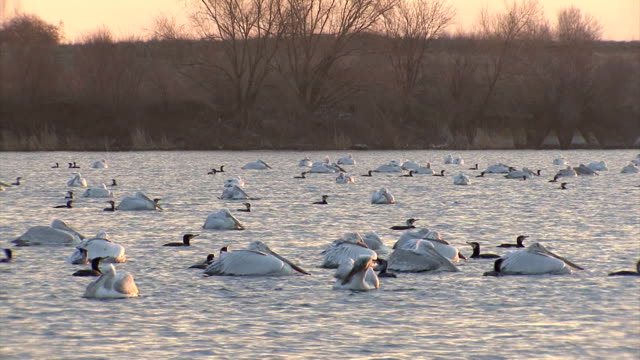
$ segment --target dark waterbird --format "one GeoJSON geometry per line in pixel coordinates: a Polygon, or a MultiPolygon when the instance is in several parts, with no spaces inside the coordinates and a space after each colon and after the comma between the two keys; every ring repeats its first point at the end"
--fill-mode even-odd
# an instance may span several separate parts
{"type": "Polygon", "coordinates": [[[414,223],[419,219],[412,218],[410,218],[406,220],[406,225],[397,225],[390,227],[390,229],[395,230],[404,230],[411,229],[415,228],[414,223]]]}
{"type": "Polygon", "coordinates": [[[52,168],[59,168],[59,162],[58,164],[56,161],[55,166],[52,166],[52,168]]]}
{"type": "Polygon", "coordinates": [[[192,268],[201,269],[206,269],[206,267],[214,261],[215,257],[215,255],[213,254],[208,254],[206,260],[205,259],[202,263],[193,265],[188,268],[192,268]]]}
{"type": "Polygon", "coordinates": [[[86,277],[91,276],[98,276],[102,275],[102,274],[99,268],[99,265],[102,259],[101,257],[97,257],[91,260],[91,269],[86,269],[78,270],[71,275],[76,276],[82,276],[86,277]]]}
{"type": "Polygon", "coordinates": [[[610,276],[640,276],[640,260],[638,260],[636,264],[636,271],[632,271],[626,270],[614,272],[607,274],[610,276]]]}
{"type": "Polygon", "coordinates": [[[55,208],[72,208],[73,206],[72,207],[73,200],[68,200],[65,205],[59,205],[52,207],[55,208]]]}
{"type": "Polygon", "coordinates": [[[500,258],[500,255],[489,253],[485,253],[481,254],[480,251],[480,244],[477,242],[467,242],[467,245],[468,244],[472,247],[473,251],[472,255],[469,257],[476,259],[483,259],[500,258]]]}
{"type": "Polygon", "coordinates": [[[326,195],[322,195],[322,201],[315,202],[312,204],[317,204],[321,205],[328,204],[327,199],[330,196],[326,195]]]}
{"type": "Polygon", "coordinates": [[[561,186],[560,189],[565,190],[567,189],[566,185],[569,183],[564,182],[562,184],[561,182],[561,186]]]}
{"type": "Polygon", "coordinates": [[[243,209],[238,209],[235,211],[246,212],[251,212],[251,204],[249,203],[244,203],[242,204],[246,207],[243,209]]]}
{"type": "Polygon", "coordinates": [[[504,260],[505,259],[499,258],[494,263],[494,269],[491,271],[483,273],[483,276],[501,276],[501,265],[504,260]]]}
{"type": "Polygon", "coordinates": [[[396,274],[389,272],[387,272],[387,268],[388,264],[387,260],[380,258],[379,258],[375,261],[377,261],[379,265],[377,266],[375,270],[379,271],[377,276],[380,277],[386,277],[397,278],[396,274]]]}
{"type": "Polygon", "coordinates": [[[399,176],[401,177],[413,177],[413,175],[415,172],[414,170],[410,170],[408,174],[405,174],[399,176]]]}
{"type": "Polygon", "coordinates": [[[360,175],[363,176],[368,177],[372,177],[372,170],[368,170],[367,174],[360,175]]]}
{"type": "Polygon", "coordinates": [[[306,172],[302,172],[300,176],[294,176],[294,178],[302,179],[306,179],[306,176],[304,176],[308,173],[306,172]]]}
{"type": "Polygon", "coordinates": [[[13,254],[12,250],[7,248],[8,249],[4,249],[5,254],[6,258],[0,259],[0,263],[6,263],[13,262],[13,254]]]}
{"type": "Polygon", "coordinates": [[[499,247],[508,248],[513,247],[520,248],[524,248],[523,241],[529,236],[521,235],[519,236],[518,236],[516,240],[516,244],[506,243],[504,243],[498,246],[499,247]]]}
{"type": "Polygon", "coordinates": [[[478,169],[478,165],[476,162],[475,167],[469,168],[469,170],[478,170],[479,168],[478,169]]]}
{"type": "Polygon", "coordinates": [[[112,179],[112,184],[110,186],[114,187],[112,186],[116,186],[118,185],[116,181],[116,179],[112,179]]]}
{"type": "Polygon", "coordinates": [[[115,202],[113,200],[109,200],[108,202],[110,205],[110,207],[102,209],[105,211],[112,212],[116,210],[115,206],[115,202]]]}
{"type": "Polygon", "coordinates": [[[20,179],[21,181],[22,177],[17,177],[15,182],[10,184],[16,186],[22,185],[21,184],[20,179]]]}
{"type": "Polygon", "coordinates": [[[188,233],[183,235],[183,241],[181,242],[173,242],[165,244],[162,246],[179,247],[183,246],[187,247],[190,246],[190,240],[193,238],[198,236],[200,234],[192,234],[188,233]]]}
{"type": "Polygon", "coordinates": [[[73,193],[73,191],[67,191],[67,194],[65,195],[65,199],[72,199],[74,198],[73,193]]]}
{"type": "Polygon", "coordinates": [[[435,176],[444,177],[445,170],[444,169],[438,174],[438,173],[432,175],[435,176]]]}
{"type": "Polygon", "coordinates": [[[479,178],[480,177],[484,177],[485,173],[485,171],[483,171],[479,174],[481,175],[477,175],[475,176],[479,178]]]}

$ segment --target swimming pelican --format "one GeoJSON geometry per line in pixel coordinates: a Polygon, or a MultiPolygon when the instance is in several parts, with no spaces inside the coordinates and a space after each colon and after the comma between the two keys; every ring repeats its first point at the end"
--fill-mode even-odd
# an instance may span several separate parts
{"type": "Polygon", "coordinates": [[[262,160],[256,160],[258,161],[248,163],[244,165],[241,169],[246,170],[257,170],[272,169],[272,167],[262,160]]]}
{"type": "Polygon", "coordinates": [[[67,186],[72,187],[86,187],[87,185],[87,180],[82,177],[80,173],[76,173],[72,179],[71,179],[67,182],[67,186]]]}
{"type": "Polygon", "coordinates": [[[99,186],[86,189],[83,195],[83,197],[101,198],[108,197],[113,197],[113,193],[109,190],[107,188],[105,184],[104,183],[99,186]]]}
{"type": "Polygon", "coordinates": [[[78,245],[85,237],[79,233],[68,225],[63,221],[56,219],[52,221],[51,226],[38,226],[32,227],[19,237],[11,242],[19,246],[46,245],[78,245]]]}
{"type": "Polygon", "coordinates": [[[452,164],[453,162],[453,158],[451,154],[448,154],[443,160],[444,164],[452,164]]]}
{"type": "Polygon", "coordinates": [[[183,235],[183,241],[181,242],[172,242],[164,244],[163,246],[178,247],[186,247],[190,246],[190,240],[195,237],[199,236],[199,234],[192,234],[188,233],[183,235]]]}
{"type": "Polygon", "coordinates": [[[489,174],[494,173],[508,173],[514,168],[510,166],[500,163],[496,164],[491,165],[484,170],[484,172],[489,174]]]}
{"type": "Polygon", "coordinates": [[[559,165],[563,166],[568,165],[567,161],[561,156],[557,156],[553,161],[554,166],[555,165],[559,165]]]}
{"type": "Polygon", "coordinates": [[[577,176],[577,174],[575,170],[569,166],[568,166],[564,169],[562,169],[557,172],[556,176],[561,177],[573,177],[577,176]]]}
{"type": "Polygon", "coordinates": [[[415,170],[421,167],[419,164],[419,163],[412,161],[404,161],[401,166],[402,170],[415,170]]]}
{"type": "Polygon", "coordinates": [[[374,204],[393,204],[395,203],[395,199],[394,197],[387,188],[381,188],[381,189],[372,193],[371,203],[374,204]]]}
{"type": "Polygon", "coordinates": [[[599,175],[599,174],[590,168],[584,165],[585,164],[581,164],[577,167],[575,167],[573,168],[577,175],[584,176],[588,176],[599,175]]]}
{"type": "Polygon", "coordinates": [[[103,259],[99,257],[95,258],[91,261],[91,269],[86,269],[78,270],[71,275],[76,276],[98,276],[102,275],[102,273],[99,268],[100,261],[103,259]]]}
{"type": "Polygon", "coordinates": [[[223,188],[223,192],[221,196],[220,195],[220,199],[227,200],[245,200],[250,199],[248,195],[240,186],[236,185],[231,185],[233,186],[226,186],[223,188]]]}
{"type": "Polygon", "coordinates": [[[2,259],[0,259],[0,263],[6,263],[13,262],[13,252],[11,249],[5,248],[4,251],[6,257],[2,259]]]}
{"type": "Polygon", "coordinates": [[[414,170],[414,174],[421,174],[432,175],[434,174],[434,170],[431,168],[431,164],[429,163],[427,163],[426,167],[420,167],[414,170]]]}
{"type": "Polygon", "coordinates": [[[459,270],[452,261],[437,251],[433,242],[426,240],[419,239],[414,242],[414,246],[405,248],[397,247],[391,254],[388,259],[389,264],[388,269],[396,271],[407,272],[440,271],[446,271],[457,272],[459,270]]]}
{"type": "Polygon", "coordinates": [[[328,195],[322,195],[322,200],[317,202],[313,202],[313,204],[324,205],[324,204],[328,204],[327,199],[330,196],[328,195]]]}
{"type": "Polygon", "coordinates": [[[336,181],[336,183],[341,184],[353,184],[355,183],[355,179],[354,177],[342,172],[337,176],[336,181]]]}
{"type": "Polygon", "coordinates": [[[628,164],[628,165],[624,167],[621,171],[621,173],[626,173],[624,174],[633,173],[640,173],[640,168],[633,164],[628,164]]]}
{"type": "Polygon", "coordinates": [[[208,254],[206,259],[203,262],[197,263],[189,267],[189,268],[206,269],[207,266],[212,263],[215,258],[215,255],[210,253],[211,254],[208,254]]]}
{"type": "Polygon", "coordinates": [[[522,171],[516,170],[514,169],[511,171],[506,175],[504,177],[508,179],[522,179],[524,178],[529,179],[533,177],[534,176],[539,176],[540,174],[540,169],[536,172],[534,172],[528,168],[524,167],[522,171]]]}
{"type": "Polygon", "coordinates": [[[324,259],[321,267],[326,268],[335,268],[349,259],[354,259],[360,256],[365,255],[377,259],[377,252],[369,248],[362,237],[359,233],[347,233],[340,239],[334,241],[327,249],[322,252],[324,259]]]}
{"type": "Polygon", "coordinates": [[[459,252],[459,250],[451,245],[446,241],[441,238],[439,233],[435,231],[430,231],[427,229],[421,229],[417,231],[409,231],[404,233],[392,248],[396,249],[400,248],[405,249],[416,249],[418,241],[428,241],[432,244],[436,251],[446,258],[455,263],[457,263],[461,258],[466,259],[463,254],[459,252]]]}
{"type": "Polygon", "coordinates": [[[311,167],[307,172],[310,173],[337,173],[345,170],[334,164],[329,164],[325,162],[314,162],[311,167]]]}
{"type": "Polygon", "coordinates": [[[121,263],[126,262],[127,258],[125,253],[125,249],[122,245],[112,242],[109,238],[108,234],[104,232],[99,232],[95,237],[83,240],[78,246],[68,260],[72,263],[76,263],[85,256],[80,249],[85,249],[87,254],[88,260],[90,261],[97,257],[101,257],[104,262],[108,262],[121,263]]]}
{"type": "Polygon", "coordinates": [[[73,206],[73,200],[68,200],[65,205],[59,205],[52,207],[55,208],[72,208],[73,206]]]}
{"type": "Polygon", "coordinates": [[[337,162],[338,165],[355,165],[356,163],[351,154],[350,153],[347,157],[343,157],[338,159],[337,162]]]}
{"type": "Polygon", "coordinates": [[[460,173],[454,177],[454,185],[469,185],[471,181],[470,182],[470,178],[462,173],[460,173]]]}
{"type": "Polygon", "coordinates": [[[219,210],[208,215],[203,226],[204,229],[227,230],[244,230],[244,228],[241,224],[231,213],[228,208],[224,208],[219,210]]]}
{"type": "Polygon", "coordinates": [[[246,185],[244,180],[243,178],[239,176],[235,176],[234,178],[228,179],[225,180],[223,186],[226,187],[231,187],[235,185],[242,188],[246,185]]]}
{"type": "Polygon", "coordinates": [[[238,209],[235,211],[246,212],[251,212],[251,204],[247,202],[248,203],[244,203],[242,204],[246,207],[243,209],[238,209]]]}
{"type": "Polygon", "coordinates": [[[477,242],[466,242],[472,247],[473,251],[473,252],[470,258],[477,259],[482,259],[497,258],[501,257],[499,255],[490,253],[480,253],[480,244],[477,242]]]}
{"type": "Polygon", "coordinates": [[[459,156],[458,156],[454,157],[454,158],[452,162],[452,164],[457,165],[462,165],[464,164],[464,160],[459,156]]]}
{"type": "Polygon", "coordinates": [[[247,276],[273,276],[292,275],[299,273],[309,275],[309,273],[293,263],[271,250],[267,245],[260,241],[252,241],[246,250],[239,250],[229,251],[214,259],[214,261],[205,269],[204,273],[208,275],[224,275],[247,276]]]}
{"type": "Polygon", "coordinates": [[[305,157],[305,158],[299,161],[298,166],[301,167],[311,167],[313,163],[309,157],[305,157]]]}
{"type": "Polygon", "coordinates": [[[374,170],[372,171],[375,172],[380,172],[389,173],[398,172],[402,172],[402,169],[400,165],[400,162],[396,160],[392,160],[388,163],[380,166],[374,170]]]}
{"type": "Polygon", "coordinates": [[[391,252],[391,249],[383,243],[381,238],[379,236],[375,231],[371,231],[364,234],[362,238],[364,242],[368,248],[374,251],[379,255],[385,255],[391,252]]]}
{"type": "Polygon", "coordinates": [[[390,227],[390,229],[395,230],[404,230],[416,228],[415,227],[414,223],[419,219],[412,218],[410,218],[406,220],[406,225],[397,226],[399,225],[397,225],[390,227]]]}
{"type": "Polygon", "coordinates": [[[629,276],[627,275],[636,276],[640,276],[640,260],[638,260],[636,264],[636,271],[632,271],[626,270],[613,272],[608,274],[610,276],[629,276]]]}
{"type": "Polygon", "coordinates": [[[379,279],[373,268],[374,267],[373,263],[374,259],[365,255],[359,257],[354,260],[350,259],[339,266],[334,276],[337,279],[333,286],[334,289],[343,290],[366,291],[379,288],[379,279]]]}
{"type": "Polygon", "coordinates": [[[524,248],[523,241],[529,236],[523,235],[519,235],[516,240],[516,244],[504,243],[499,245],[498,247],[508,248],[513,247],[520,248],[524,248]]]}
{"type": "Polygon", "coordinates": [[[106,202],[110,204],[110,207],[102,209],[105,211],[112,212],[116,210],[115,206],[115,202],[113,200],[109,200],[111,201],[106,202]]]}
{"type": "Polygon", "coordinates": [[[96,161],[92,163],[91,168],[108,168],[108,166],[107,161],[103,159],[103,160],[96,161]]]}
{"type": "Polygon", "coordinates": [[[607,171],[609,170],[605,162],[606,161],[600,161],[598,162],[592,162],[587,165],[589,168],[595,171],[607,171]]]}
{"type": "Polygon", "coordinates": [[[136,192],[134,196],[128,196],[124,198],[116,208],[118,210],[128,211],[135,210],[162,210],[158,203],[162,199],[156,198],[152,200],[145,195],[144,193],[140,192],[136,192]]]}
{"type": "Polygon", "coordinates": [[[571,274],[572,268],[580,270],[584,270],[583,268],[551,252],[539,243],[535,243],[524,249],[508,253],[501,258],[497,260],[498,265],[494,264],[494,274],[490,272],[488,275],[531,275],[554,274],[571,274]]]}
{"type": "Polygon", "coordinates": [[[83,296],[86,298],[110,299],[117,298],[139,297],[139,291],[131,274],[127,272],[121,273],[117,273],[113,264],[108,264],[107,268],[103,270],[99,278],[90,283],[87,287],[83,296]]]}

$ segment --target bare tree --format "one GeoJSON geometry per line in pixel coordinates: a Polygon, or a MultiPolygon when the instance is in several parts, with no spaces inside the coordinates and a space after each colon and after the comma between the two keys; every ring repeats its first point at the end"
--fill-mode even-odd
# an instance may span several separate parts
{"type": "MultiPolygon", "coordinates": [[[[250,116],[250,112],[254,106],[263,87],[265,80],[272,69],[272,60],[278,48],[282,29],[278,17],[282,0],[198,0],[193,20],[205,40],[210,42],[213,47],[221,46],[222,52],[222,62],[209,52],[204,52],[194,64],[201,68],[211,70],[221,75],[229,84],[234,104],[234,111],[240,118],[242,127],[248,128],[254,124],[250,116]]],[[[205,87],[218,86],[220,84],[202,83],[205,87]]]]}
{"type": "Polygon", "coordinates": [[[284,40],[284,56],[279,59],[280,72],[287,80],[297,97],[300,104],[308,111],[312,112],[323,106],[333,105],[350,90],[343,86],[331,87],[332,72],[336,69],[337,63],[353,51],[353,39],[368,30],[388,11],[393,7],[394,0],[287,0],[287,5],[281,14],[281,22],[286,25],[284,40]]]}

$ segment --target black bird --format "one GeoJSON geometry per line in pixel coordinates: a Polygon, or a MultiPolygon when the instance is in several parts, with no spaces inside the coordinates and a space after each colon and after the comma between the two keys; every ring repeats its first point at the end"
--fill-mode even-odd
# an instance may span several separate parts
{"type": "Polygon", "coordinates": [[[479,168],[478,169],[478,165],[476,162],[475,167],[471,168],[468,169],[470,170],[478,170],[479,168]]]}
{"type": "Polygon", "coordinates": [[[300,176],[294,176],[294,178],[302,179],[306,179],[306,176],[304,176],[308,173],[306,172],[302,172],[300,176]]]}
{"type": "Polygon", "coordinates": [[[55,166],[52,166],[52,168],[59,168],[59,162],[58,164],[56,161],[55,166]]]}
{"type": "Polygon", "coordinates": [[[494,263],[494,270],[491,270],[493,271],[483,273],[483,276],[501,276],[501,265],[504,260],[503,258],[498,258],[494,263]]]}
{"type": "Polygon", "coordinates": [[[7,248],[8,249],[4,249],[4,250],[6,257],[7,258],[1,259],[0,258],[0,263],[6,263],[13,262],[13,254],[12,250],[7,248]]]}
{"type": "Polygon", "coordinates": [[[112,186],[116,186],[118,185],[116,181],[116,179],[112,179],[112,184],[110,186],[114,187],[112,186]]]}
{"type": "Polygon", "coordinates": [[[224,166],[223,164],[222,166],[221,164],[220,169],[219,169],[215,171],[221,173],[226,171],[223,170],[224,166]]]}
{"type": "Polygon", "coordinates": [[[73,191],[67,191],[67,193],[65,197],[65,199],[73,199],[73,191]]]}
{"type": "Polygon", "coordinates": [[[372,177],[372,170],[368,170],[367,174],[360,175],[363,176],[368,177],[372,177]]]}
{"type": "Polygon", "coordinates": [[[322,195],[322,201],[312,203],[315,204],[320,204],[325,205],[323,204],[328,204],[327,199],[330,196],[326,195],[322,195]]]}
{"type": "Polygon", "coordinates": [[[549,180],[549,182],[557,182],[558,178],[560,177],[559,175],[555,175],[553,179],[554,180],[549,180]]]}
{"type": "Polygon", "coordinates": [[[189,267],[189,268],[206,269],[207,266],[212,263],[215,258],[215,255],[213,254],[208,254],[206,260],[199,264],[196,264],[189,267]]]}
{"type": "MultiPolygon", "coordinates": [[[[638,260],[638,262],[636,264],[636,271],[631,271],[627,270],[614,272],[607,274],[610,276],[640,276],[640,260],[638,260]]],[[[5,251],[8,250],[7,248],[5,251]]]]}
{"type": "Polygon", "coordinates": [[[97,257],[91,260],[91,269],[86,269],[78,270],[71,275],[76,276],[98,276],[102,275],[102,274],[99,268],[99,265],[102,259],[101,257],[97,257]]]}
{"type": "Polygon", "coordinates": [[[221,254],[229,251],[229,246],[225,246],[221,248],[219,253],[221,254]]]}
{"type": "Polygon", "coordinates": [[[559,188],[563,190],[567,189],[566,185],[569,183],[564,182],[562,184],[561,182],[561,187],[559,188]]]}
{"type": "Polygon", "coordinates": [[[415,172],[414,170],[410,170],[408,174],[400,175],[400,177],[413,177],[414,172],[415,172]]]}
{"type": "Polygon", "coordinates": [[[514,244],[504,243],[498,246],[499,247],[507,248],[514,247],[518,248],[522,248],[526,247],[522,244],[525,238],[529,237],[527,236],[523,235],[519,235],[516,240],[516,244],[514,244]]]}
{"type": "Polygon", "coordinates": [[[107,211],[112,212],[116,210],[115,207],[115,202],[113,200],[109,200],[108,202],[111,206],[107,208],[104,208],[103,211],[107,211]]]}
{"type": "Polygon", "coordinates": [[[165,246],[178,247],[181,246],[190,246],[190,240],[193,238],[198,236],[200,234],[192,234],[188,233],[188,234],[183,235],[183,241],[181,242],[173,242],[162,245],[165,246]]]}
{"type": "Polygon", "coordinates": [[[80,168],[80,166],[76,165],[76,163],[74,160],[73,164],[73,168],[80,168]]]}
{"type": "Polygon", "coordinates": [[[441,170],[440,174],[435,174],[432,176],[444,176],[445,170],[443,170],[445,169],[441,170]]]}
{"type": "Polygon", "coordinates": [[[68,163],[68,168],[73,168],[73,164],[72,163],[68,163]]]}
{"type": "Polygon", "coordinates": [[[10,185],[19,186],[21,184],[20,181],[23,178],[21,177],[17,177],[15,182],[10,185]]]}
{"type": "Polygon", "coordinates": [[[484,259],[495,258],[500,258],[500,256],[496,254],[488,253],[481,254],[480,251],[480,246],[478,242],[468,242],[466,243],[472,246],[473,252],[471,256],[469,257],[474,258],[480,258],[484,259]]]}
{"type": "Polygon", "coordinates": [[[66,204],[64,205],[59,205],[53,207],[55,208],[72,208],[72,206],[73,200],[68,200],[66,204]]]}
{"type": "Polygon", "coordinates": [[[218,171],[216,169],[212,168],[211,171],[207,172],[207,174],[211,175],[215,175],[218,171]]]}
{"type": "Polygon", "coordinates": [[[238,209],[235,211],[247,212],[251,212],[251,204],[249,203],[243,203],[243,205],[247,208],[243,209],[238,209]]]}
{"type": "Polygon", "coordinates": [[[398,226],[394,226],[390,227],[390,229],[395,230],[403,230],[415,228],[414,223],[419,219],[412,218],[410,218],[406,220],[406,225],[398,226]]]}
{"type": "Polygon", "coordinates": [[[379,265],[379,266],[375,269],[379,271],[378,273],[378,277],[388,277],[397,278],[396,274],[388,272],[387,271],[388,262],[384,259],[378,258],[377,261],[379,265]]]}
{"type": "Polygon", "coordinates": [[[476,175],[476,177],[484,177],[485,173],[485,171],[483,171],[479,174],[481,175],[476,175]]]}

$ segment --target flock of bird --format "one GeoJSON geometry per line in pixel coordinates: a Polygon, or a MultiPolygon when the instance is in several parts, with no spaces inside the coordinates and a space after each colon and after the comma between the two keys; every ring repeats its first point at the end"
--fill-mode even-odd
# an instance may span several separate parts
{"type": "MultiPolygon", "coordinates": [[[[479,242],[468,242],[473,251],[468,259],[437,232],[425,228],[417,229],[416,224],[420,219],[410,218],[402,225],[394,225],[389,228],[403,233],[391,248],[384,245],[377,233],[348,233],[328,246],[323,254],[322,268],[336,268],[333,288],[360,291],[376,289],[380,286],[379,277],[397,277],[393,272],[460,271],[456,264],[462,260],[481,259],[494,259],[493,269],[483,274],[487,276],[558,274],[569,274],[583,268],[549,250],[539,243],[524,246],[525,235],[518,236],[515,243],[500,244],[496,247],[516,249],[502,254],[482,253],[479,242]]],[[[140,294],[131,273],[116,271],[115,263],[126,262],[125,248],[109,239],[109,235],[102,231],[92,238],[87,238],[61,220],[55,219],[50,226],[34,226],[12,241],[16,246],[47,245],[71,245],[76,248],[68,260],[71,264],[91,264],[91,268],[77,271],[72,275],[98,277],[86,287],[84,298],[119,298],[136,297],[140,294]]],[[[274,251],[261,241],[252,241],[246,249],[234,250],[225,245],[218,254],[208,254],[206,259],[190,267],[204,270],[203,275],[257,276],[310,275],[307,271],[274,251]]],[[[352,184],[357,181],[344,168],[356,164],[351,154],[333,163],[327,159],[315,162],[307,157],[301,160],[298,165],[307,169],[296,179],[305,179],[308,173],[337,173],[336,183],[352,184]]],[[[444,177],[445,170],[435,171],[429,163],[425,166],[410,161],[402,162],[393,160],[360,176],[372,177],[377,173],[397,173],[404,178],[421,174],[444,177]]],[[[111,205],[103,211],[161,211],[160,198],[151,199],[141,191],[133,195],[124,197],[117,206],[112,199],[107,202],[111,205]]],[[[202,228],[220,230],[241,230],[245,228],[229,209],[224,208],[209,214],[202,228]]],[[[541,170],[533,171],[527,168],[520,170],[504,164],[493,164],[475,177],[483,177],[487,174],[504,174],[504,178],[527,180],[541,175],[541,170]]],[[[602,161],[560,170],[550,182],[556,182],[561,178],[598,175],[597,171],[607,171],[606,164],[602,161]]],[[[244,189],[244,180],[238,176],[225,180],[221,200],[251,200],[244,189]]],[[[84,197],[113,197],[112,189],[119,185],[113,178],[110,186],[104,185],[85,189],[84,197]]],[[[396,200],[387,187],[372,192],[371,204],[393,204],[396,200]]],[[[243,165],[242,170],[269,170],[272,166],[261,160],[243,165]]],[[[183,241],[164,244],[169,247],[188,247],[198,234],[183,234],[183,241]]],[[[78,173],[74,173],[66,186],[84,188],[88,182],[78,173]]],[[[639,173],[640,154],[623,169],[622,173],[639,173]]],[[[454,185],[467,185],[471,183],[469,177],[461,172],[454,177],[454,185]]],[[[636,264],[636,271],[620,271],[608,274],[640,276],[640,259],[636,264]]],[[[445,164],[464,165],[464,159],[449,155],[444,160],[445,164]]],[[[74,193],[68,190],[65,205],[59,205],[54,208],[72,208],[74,193]]],[[[0,263],[13,263],[13,250],[5,249],[5,257],[0,263]]],[[[19,176],[13,184],[0,183],[0,189],[22,185],[19,176]]],[[[106,160],[93,162],[91,168],[108,168],[106,160]]],[[[209,170],[208,175],[225,174],[224,166],[209,170]]],[[[323,195],[321,200],[312,205],[329,205],[329,195],[323,195]]],[[[244,208],[236,211],[252,212],[251,203],[243,202],[244,208]]],[[[552,163],[566,166],[566,160],[558,156],[552,163]]],[[[75,169],[81,168],[73,161],[68,168],[75,169]]],[[[480,170],[477,164],[468,170],[480,170]]],[[[567,182],[563,182],[560,189],[566,189],[567,182]]],[[[61,168],[57,162],[53,168],[61,168]]]]}

